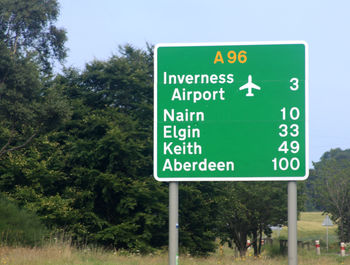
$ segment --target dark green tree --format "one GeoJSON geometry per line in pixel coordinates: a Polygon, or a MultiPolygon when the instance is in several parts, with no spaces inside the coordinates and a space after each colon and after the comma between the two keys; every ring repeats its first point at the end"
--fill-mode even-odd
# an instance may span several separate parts
{"type": "Polygon", "coordinates": [[[216,241],[218,233],[218,216],[220,215],[218,198],[220,197],[222,192],[219,186],[213,182],[207,182],[203,183],[181,183],[179,186],[179,220],[180,218],[179,225],[180,225],[179,232],[179,242],[180,246],[184,251],[196,256],[205,256],[215,251],[217,247],[216,241]]]}
{"type": "Polygon", "coordinates": [[[126,45],[119,48],[119,55],[114,55],[107,62],[94,60],[92,63],[86,65],[86,69],[82,75],[82,80],[84,85],[84,89],[93,93],[86,94],[86,104],[95,108],[103,108],[106,106],[117,108],[119,112],[123,112],[129,115],[133,115],[140,119],[146,119],[148,123],[153,117],[152,107],[153,101],[153,56],[151,51],[145,51],[135,48],[130,45],[126,45]]]}
{"type": "MultiPolygon", "coordinates": [[[[44,143],[36,145],[38,152],[46,153],[43,164],[48,167],[43,169],[44,176],[29,174],[20,167],[6,179],[16,179],[18,175],[25,176],[21,183],[27,182],[27,187],[18,183],[7,188],[14,190],[14,197],[41,215],[47,225],[59,230],[70,231],[77,242],[97,243],[119,249],[147,252],[165,245],[167,241],[167,186],[155,181],[152,176],[152,98],[153,84],[149,80],[152,68],[152,56],[145,52],[126,46],[119,55],[115,55],[108,61],[94,61],[81,73],[72,69],[66,69],[65,74],[56,78],[54,86],[57,90],[64,91],[64,95],[69,101],[73,112],[70,120],[66,121],[60,129],[49,133],[44,143]],[[52,185],[43,186],[48,179],[52,179],[52,185]]],[[[38,167],[38,161],[34,161],[33,166],[38,167]]]]}
{"type": "Polygon", "coordinates": [[[0,77],[1,81],[0,86],[0,157],[6,154],[20,149],[27,146],[35,137],[55,128],[58,124],[69,117],[70,113],[70,108],[68,103],[58,90],[53,87],[46,87],[40,79],[38,66],[28,58],[16,57],[11,56],[6,48],[0,44],[0,61],[5,63],[0,63],[0,77]]]}
{"type": "Polygon", "coordinates": [[[0,7],[0,121],[0,157],[7,153],[15,151],[27,146],[35,138],[43,132],[53,129],[56,125],[69,116],[69,106],[58,90],[52,87],[49,82],[45,82],[42,73],[48,72],[51,67],[50,60],[63,60],[65,56],[64,44],[66,39],[65,31],[55,27],[54,23],[57,19],[58,11],[57,1],[51,0],[44,1],[38,0],[25,1],[21,0],[0,0],[0,7]]]}
{"type": "Polygon", "coordinates": [[[317,177],[315,173],[315,169],[310,169],[309,172],[309,176],[307,180],[305,182],[305,197],[306,195],[305,202],[305,210],[309,212],[316,211],[322,211],[322,207],[318,204],[319,199],[317,198],[319,195],[316,189],[315,183],[317,182],[317,177]]]}
{"type": "Polygon", "coordinates": [[[247,240],[249,237],[254,248],[254,254],[258,256],[261,252],[261,241],[263,234],[267,235],[271,234],[270,225],[282,225],[286,224],[287,218],[287,183],[273,182],[264,183],[260,182],[249,182],[243,183],[238,182],[236,183],[225,183],[222,187],[222,196],[220,202],[220,236],[223,242],[227,242],[231,247],[235,245],[241,256],[245,256],[247,248],[247,240]]]}
{"type": "Polygon", "coordinates": [[[350,240],[350,149],[344,150],[338,149],[333,149],[323,155],[320,161],[314,164],[313,176],[310,180],[309,188],[313,190],[314,194],[314,198],[318,207],[330,215],[332,219],[338,226],[339,237],[341,241],[346,242],[350,240]]]}

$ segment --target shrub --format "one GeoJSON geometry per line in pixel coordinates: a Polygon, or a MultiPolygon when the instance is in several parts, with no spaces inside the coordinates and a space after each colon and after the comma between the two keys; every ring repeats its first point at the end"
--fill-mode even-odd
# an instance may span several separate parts
{"type": "Polygon", "coordinates": [[[35,214],[28,211],[24,209],[20,209],[15,203],[11,202],[4,197],[0,197],[0,242],[4,245],[29,246],[33,247],[41,244],[44,238],[47,234],[47,230],[45,226],[41,223],[39,218],[35,214]]]}
{"type": "MultiPolygon", "coordinates": [[[[278,257],[281,256],[285,256],[287,253],[287,247],[285,244],[279,243],[282,241],[278,240],[274,240],[272,244],[270,245],[265,245],[264,250],[265,248],[266,254],[266,255],[272,258],[278,257]]],[[[284,241],[286,240],[280,239],[284,241]]]]}

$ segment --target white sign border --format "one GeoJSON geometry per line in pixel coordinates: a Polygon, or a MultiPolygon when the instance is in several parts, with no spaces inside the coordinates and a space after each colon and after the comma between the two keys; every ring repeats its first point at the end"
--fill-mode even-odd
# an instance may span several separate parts
{"type": "Polygon", "coordinates": [[[192,43],[160,43],[154,46],[154,94],[153,98],[154,106],[153,113],[154,111],[153,142],[153,175],[156,180],[162,182],[207,181],[299,181],[306,180],[309,175],[309,46],[307,42],[302,40],[298,41],[267,41],[245,42],[214,42],[192,43]],[[290,177],[215,177],[209,178],[195,177],[171,178],[173,177],[165,178],[158,178],[158,161],[157,152],[158,144],[157,139],[158,105],[157,91],[158,87],[158,75],[157,70],[158,54],[157,50],[161,47],[180,47],[203,46],[232,46],[255,45],[282,45],[285,44],[302,44],[305,48],[305,175],[298,177],[294,176],[290,177]]]}

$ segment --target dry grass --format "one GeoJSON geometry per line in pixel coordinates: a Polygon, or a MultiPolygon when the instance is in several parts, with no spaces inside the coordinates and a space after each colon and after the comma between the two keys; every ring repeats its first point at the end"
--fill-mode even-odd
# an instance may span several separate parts
{"type": "MultiPolygon", "coordinates": [[[[23,265],[109,265],[163,265],[168,264],[167,255],[163,254],[154,256],[144,256],[130,255],[126,256],[111,252],[105,252],[97,250],[91,250],[79,251],[68,246],[60,246],[56,247],[52,246],[50,247],[29,249],[27,248],[0,248],[0,264],[23,265]]],[[[208,258],[195,258],[187,256],[180,258],[180,264],[183,265],[258,265],[288,265],[288,257],[275,258],[273,259],[264,256],[259,258],[249,257],[245,259],[235,259],[231,256],[226,256],[215,255],[208,258]]],[[[310,252],[299,255],[299,265],[323,265],[350,264],[350,259],[343,259],[336,255],[329,255],[318,257],[313,253],[310,252]]]]}
{"type": "MultiPolygon", "coordinates": [[[[160,253],[152,255],[143,256],[137,255],[123,255],[123,253],[109,252],[98,249],[87,249],[81,250],[71,247],[69,243],[59,243],[59,242],[40,248],[22,248],[0,247],[0,265],[92,265],[164,265],[168,264],[168,260],[167,253],[160,253]]],[[[180,256],[179,263],[182,265],[270,265],[288,265],[288,257],[280,257],[272,258],[268,257],[266,250],[260,258],[254,258],[251,252],[249,251],[246,259],[235,258],[232,250],[224,247],[224,251],[216,253],[208,258],[196,258],[186,255],[180,256]]],[[[336,253],[328,254],[322,253],[322,256],[316,256],[314,248],[309,251],[305,250],[299,250],[298,255],[299,265],[329,265],[346,264],[350,265],[350,257],[342,258],[336,253]]],[[[316,238],[325,233],[325,228],[321,225],[324,218],[320,213],[302,213],[301,219],[298,223],[298,229],[299,237],[306,237],[316,238]]],[[[331,235],[335,236],[335,227],[329,230],[331,235]]],[[[281,232],[286,233],[286,228],[281,232]]]]}

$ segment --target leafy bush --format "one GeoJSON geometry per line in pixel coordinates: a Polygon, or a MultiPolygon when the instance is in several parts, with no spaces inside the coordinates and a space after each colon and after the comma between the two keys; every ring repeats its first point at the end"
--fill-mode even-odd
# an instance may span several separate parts
{"type": "Polygon", "coordinates": [[[287,245],[280,242],[283,241],[287,241],[282,239],[280,240],[274,240],[272,244],[267,245],[266,244],[264,248],[267,256],[273,258],[286,255],[288,250],[287,249],[287,245]]]}
{"type": "Polygon", "coordinates": [[[47,233],[46,227],[42,224],[37,216],[24,209],[20,209],[15,203],[11,202],[4,197],[0,197],[0,240],[1,244],[6,245],[14,245],[29,246],[33,247],[42,243],[44,238],[47,233]]]}

